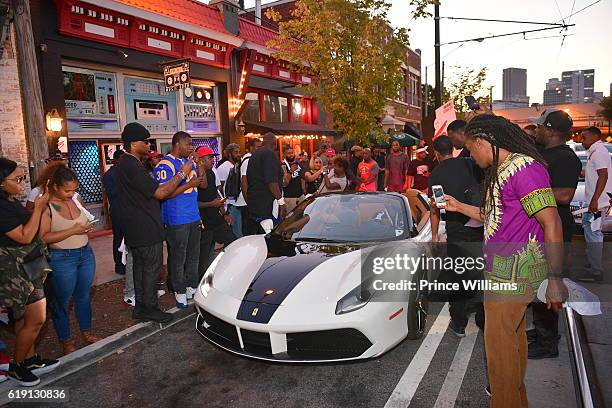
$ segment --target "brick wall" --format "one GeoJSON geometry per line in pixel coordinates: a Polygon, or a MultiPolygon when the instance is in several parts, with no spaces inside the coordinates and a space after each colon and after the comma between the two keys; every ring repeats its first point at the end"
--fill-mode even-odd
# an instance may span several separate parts
{"type": "MultiPolygon", "coordinates": [[[[14,30],[11,30],[11,34],[4,45],[4,51],[0,60],[0,155],[15,161],[25,169],[27,176],[28,170],[28,152],[26,144],[20,86],[16,55],[14,30]]],[[[28,185],[25,191],[29,191],[29,176],[27,180],[28,185]]]]}

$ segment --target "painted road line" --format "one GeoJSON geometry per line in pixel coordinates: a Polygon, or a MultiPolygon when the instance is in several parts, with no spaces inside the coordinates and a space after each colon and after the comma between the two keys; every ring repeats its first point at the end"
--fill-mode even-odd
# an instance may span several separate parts
{"type": "Polygon", "coordinates": [[[385,408],[404,408],[408,407],[420,383],[426,372],[447,329],[450,319],[448,308],[448,303],[445,303],[414,357],[405,371],[385,405],[385,408]]]}
{"type": "Polygon", "coordinates": [[[470,318],[469,322],[466,328],[466,337],[461,339],[446,377],[438,395],[434,408],[451,408],[455,407],[455,403],[468,367],[478,335],[478,328],[474,322],[473,318],[470,318]]]}

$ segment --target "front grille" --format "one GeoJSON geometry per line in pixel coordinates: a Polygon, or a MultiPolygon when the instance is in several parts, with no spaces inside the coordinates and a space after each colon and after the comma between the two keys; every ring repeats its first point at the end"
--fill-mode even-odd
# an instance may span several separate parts
{"type": "Polygon", "coordinates": [[[239,350],[240,349],[240,345],[237,332],[235,326],[228,323],[205,311],[205,310],[198,308],[199,312],[197,320],[197,328],[203,335],[212,341],[226,347],[239,350]]]}
{"type": "Polygon", "coordinates": [[[336,329],[333,330],[292,333],[287,333],[287,352],[291,359],[295,359],[314,360],[350,358],[357,357],[363,354],[372,344],[366,336],[357,329],[336,329]]]}
{"type": "Polygon", "coordinates": [[[272,356],[270,337],[269,333],[265,333],[257,332],[242,329],[240,330],[245,352],[260,356],[272,356]]]}

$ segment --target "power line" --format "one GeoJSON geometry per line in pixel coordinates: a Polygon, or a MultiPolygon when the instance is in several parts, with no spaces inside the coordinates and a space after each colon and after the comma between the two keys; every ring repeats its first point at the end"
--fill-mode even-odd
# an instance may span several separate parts
{"type": "Polygon", "coordinates": [[[558,1],[559,0],[554,0],[558,11],[560,16],[561,16],[562,21],[565,25],[565,19],[564,21],[563,15],[559,6],[558,1]]]}
{"type": "Polygon", "coordinates": [[[514,23],[525,24],[540,25],[559,26],[563,26],[563,24],[556,23],[540,22],[523,21],[511,20],[492,19],[476,18],[454,17],[441,17],[441,19],[457,20],[478,21],[491,22],[514,23]]]}
{"type": "Polygon", "coordinates": [[[486,39],[490,39],[503,37],[523,34],[524,35],[528,33],[545,31],[555,29],[561,28],[565,30],[570,27],[575,26],[575,24],[564,24],[564,25],[553,27],[529,30],[525,30],[516,32],[486,36],[463,40],[454,41],[441,44],[439,45],[448,45],[461,43],[468,42],[481,42],[486,39]]]}
{"type": "MultiPolygon", "coordinates": [[[[603,0],[597,0],[592,3],[575,12],[572,13],[568,16],[565,18],[571,18],[571,17],[576,15],[585,10],[602,1],[603,0]]],[[[564,19],[560,20],[558,21],[564,21],[562,20],[564,19]]]]}

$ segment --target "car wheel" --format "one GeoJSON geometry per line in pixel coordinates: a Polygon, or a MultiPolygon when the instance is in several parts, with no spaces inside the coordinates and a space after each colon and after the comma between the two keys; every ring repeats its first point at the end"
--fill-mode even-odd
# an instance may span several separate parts
{"type": "Polygon", "coordinates": [[[406,338],[413,340],[419,339],[424,335],[426,326],[428,307],[427,299],[424,292],[419,287],[418,283],[421,279],[425,279],[424,272],[420,271],[416,280],[417,284],[417,290],[410,292],[408,300],[407,321],[408,333],[406,338]]]}

